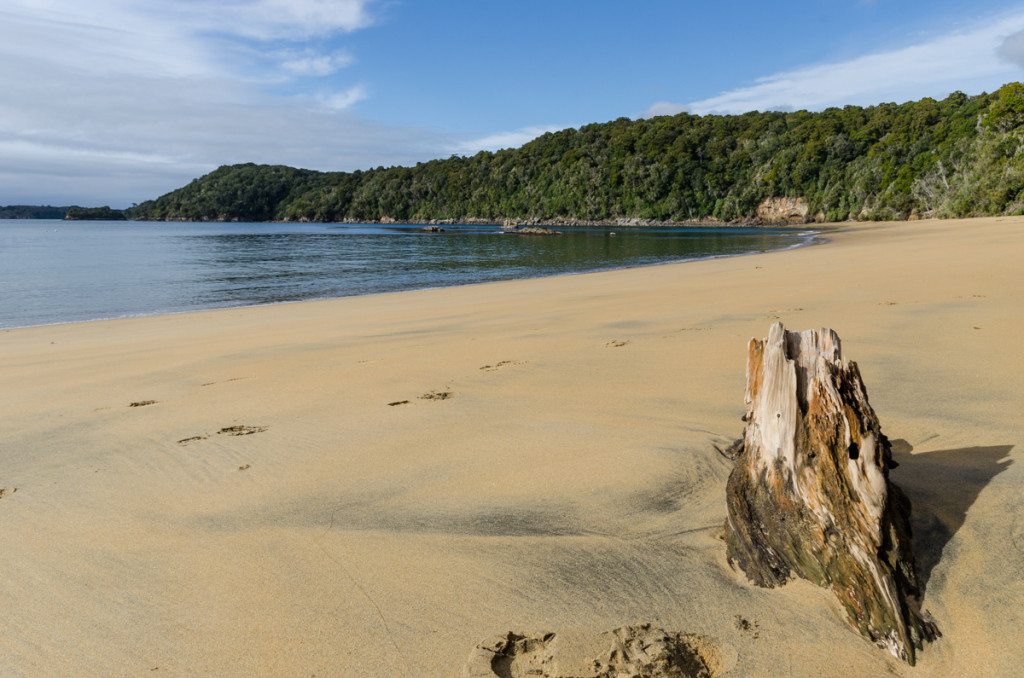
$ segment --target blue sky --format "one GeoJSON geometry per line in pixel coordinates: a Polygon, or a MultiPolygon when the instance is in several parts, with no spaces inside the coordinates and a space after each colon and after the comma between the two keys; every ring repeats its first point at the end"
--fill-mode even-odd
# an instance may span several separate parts
{"type": "Polygon", "coordinates": [[[788,3],[643,0],[632,1],[292,0],[5,0],[0,13],[0,204],[68,204],[125,206],[158,196],[224,164],[252,161],[333,171],[410,164],[431,159],[519,145],[546,131],[605,121],[687,111],[697,114],[798,109],[942,97],[957,89],[974,95],[1024,78],[1024,3],[975,0],[800,0],[788,3]]]}

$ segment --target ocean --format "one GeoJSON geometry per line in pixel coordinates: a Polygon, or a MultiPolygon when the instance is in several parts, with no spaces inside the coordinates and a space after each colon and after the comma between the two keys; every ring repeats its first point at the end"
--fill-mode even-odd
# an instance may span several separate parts
{"type": "Polygon", "coordinates": [[[752,253],[795,247],[813,242],[817,234],[806,229],[760,228],[650,227],[604,228],[564,228],[561,237],[502,233],[499,226],[445,226],[445,233],[425,233],[421,227],[404,225],[156,222],[25,220],[0,220],[0,329],[29,326],[341,297],[558,275],[752,253]]]}

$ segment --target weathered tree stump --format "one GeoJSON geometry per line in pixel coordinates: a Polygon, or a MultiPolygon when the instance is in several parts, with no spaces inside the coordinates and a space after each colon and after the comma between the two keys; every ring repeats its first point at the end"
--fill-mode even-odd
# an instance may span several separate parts
{"type": "Polygon", "coordinates": [[[842,358],[839,336],[830,329],[790,332],[776,322],[765,340],[751,339],[748,350],[745,399],[746,407],[744,438],[727,486],[727,553],[730,564],[738,565],[754,584],[770,588],[784,584],[793,574],[832,590],[848,613],[849,620],[861,633],[912,665],[915,649],[940,634],[934,624],[921,618],[911,597],[919,595],[911,539],[909,499],[887,477],[892,466],[890,446],[870,405],[857,365],[842,358]]]}

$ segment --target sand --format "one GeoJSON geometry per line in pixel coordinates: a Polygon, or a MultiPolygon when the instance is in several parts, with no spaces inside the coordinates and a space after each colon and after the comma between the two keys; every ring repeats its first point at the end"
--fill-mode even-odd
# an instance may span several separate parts
{"type": "Polygon", "coordinates": [[[619,627],[647,623],[700,641],[714,659],[714,676],[1014,676],[1024,664],[1024,462],[1021,331],[1024,327],[1024,218],[849,225],[829,233],[829,244],[769,254],[562,277],[296,304],[0,331],[0,674],[7,676],[458,676],[478,643],[510,631],[585,640],[619,627]],[[911,497],[926,608],[944,633],[909,668],[852,631],[832,593],[798,581],[776,590],[755,589],[727,565],[721,538],[729,462],[714,450],[741,435],[746,344],[780,318],[789,329],[833,327],[860,366],[871,400],[901,464],[890,476],[911,497]]]}

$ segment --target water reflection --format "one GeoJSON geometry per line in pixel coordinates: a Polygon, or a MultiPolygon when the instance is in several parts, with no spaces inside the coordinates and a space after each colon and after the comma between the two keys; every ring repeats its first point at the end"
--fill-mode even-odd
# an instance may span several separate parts
{"type": "Polygon", "coordinates": [[[334,297],[545,276],[778,249],[804,242],[807,235],[788,230],[736,229],[647,229],[616,230],[615,235],[592,229],[568,229],[558,236],[504,234],[497,230],[452,229],[442,233],[427,233],[411,228],[336,227],[330,233],[252,234],[225,233],[190,236],[186,245],[200,270],[198,303],[206,305],[269,303],[321,297],[334,297]]]}
{"type": "Polygon", "coordinates": [[[73,321],[346,296],[564,274],[785,248],[809,241],[811,234],[790,229],[695,229],[617,228],[615,236],[601,229],[563,229],[563,236],[504,235],[498,226],[445,227],[445,233],[424,233],[420,227],[334,224],[232,224],[35,221],[0,225],[0,328],[73,321]]]}

